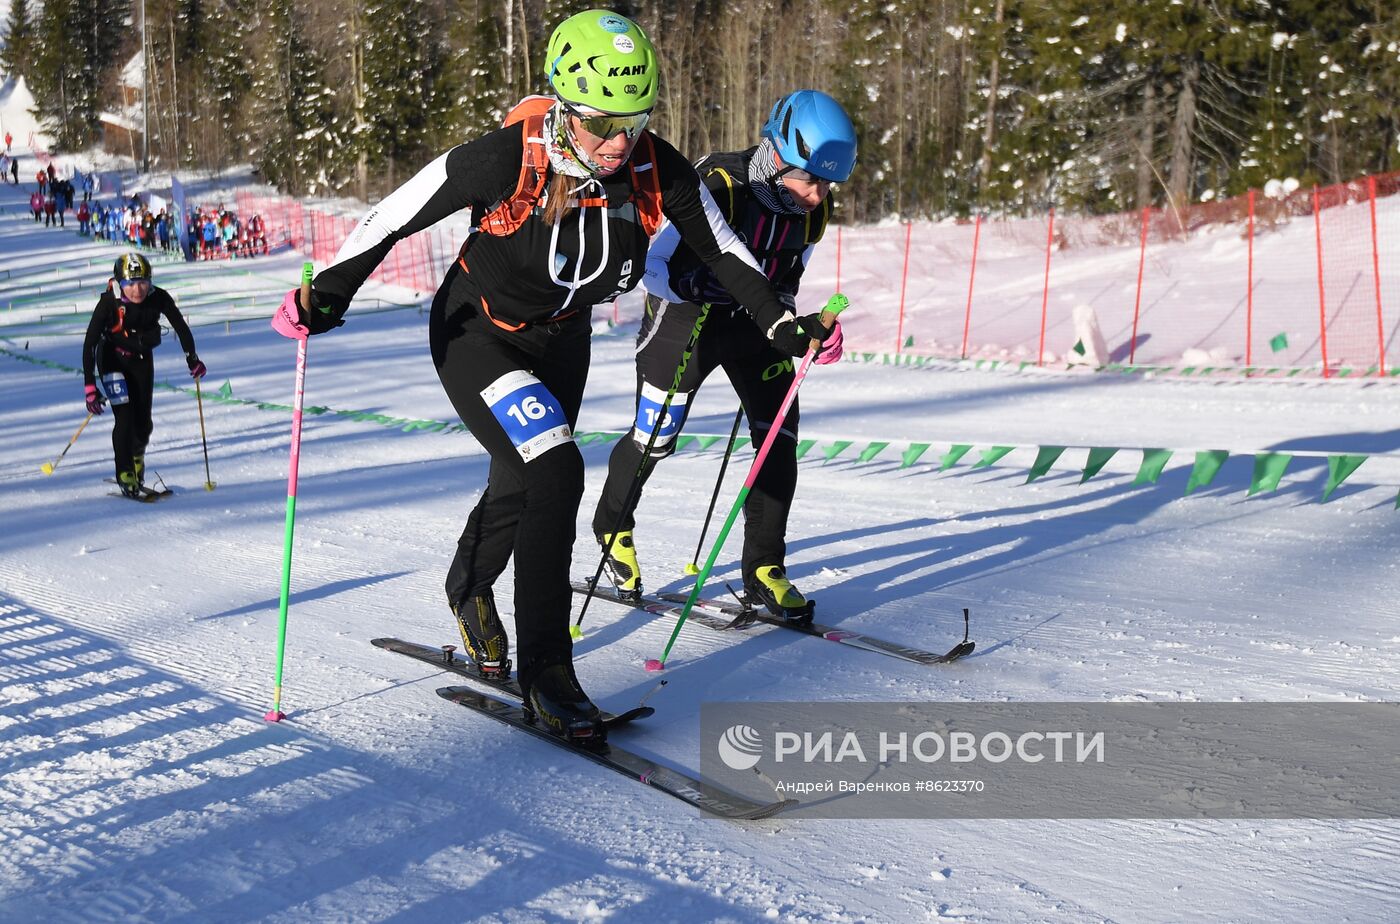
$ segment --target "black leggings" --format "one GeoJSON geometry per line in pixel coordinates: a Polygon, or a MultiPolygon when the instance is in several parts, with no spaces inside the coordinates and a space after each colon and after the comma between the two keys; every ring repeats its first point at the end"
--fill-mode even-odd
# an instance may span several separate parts
{"type": "MultiPolygon", "coordinates": [[[[749,432],[755,451],[763,442],[794,378],[794,360],[772,347],[746,312],[718,306],[710,311],[667,416],[676,422],[673,434],[664,426],[642,475],[644,484],[659,461],[672,453],[689,407],[704,380],[717,367],[722,367],[739,397],[749,423],[749,432]]],[[[650,419],[641,399],[644,391],[654,405],[664,402],[701,309],[689,303],[668,303],[649,296],[637,347],[638,417],[627,437],[617,443],[610,456],[608,478],[594,515],[593,530],[599,536],[615,528],[650,435],[650,419]]],[[[796,451],[799,413],[796,399],[745,503],[744,577],[747,581],[758,567],[785,563],[787,521],[797,481],[796,451]]],[[[630,510],[620,523],[623,530],[633,529],[635,521],[630,510]]]]}
{"type": "Polygon", "coordinates": [[[435,297],[430,320],[430,347],[440,379],[459,416],[491,456],[487,485],[466,523],[445,583],[449,604],[490,589],[514,555],[517,655],[522,681],[543,666],[571,661],[572,645],[568,630],[571,607],[570,564],[584,477],[583,459],[572,438],[587,378],[592,332],[585,312],[557,325],[533,328],[527,336],[499,332],[479,310],[459,267],[453,267],[435,297]],[[523,434],[537,434],[535,443],[523,442],[523,434]]]}
{"type": "Polygon", "coordinates": [[[114,422],[112,437],[115,469],[119,479],[121,473],[134,471],[134,457],[144,456],[153,428],[152,412],[154,369],[151,355],[138,356],[133,354],[122,356],[109,343],[102,346],[102,361],[99,366],[105,376],[118,371],[124,376],[129,397],[125,404],[111,404],[114,422]]]}

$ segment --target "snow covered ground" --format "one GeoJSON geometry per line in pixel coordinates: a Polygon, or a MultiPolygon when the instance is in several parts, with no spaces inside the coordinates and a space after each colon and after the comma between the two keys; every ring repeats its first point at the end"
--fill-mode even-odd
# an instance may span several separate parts
{"type": "MultiPolygon", "coordinates": [[[[345,328],[311,341],[306,404],[330,408],[305,424],[282,724],[263,722],[272,691],[289,422],[290,402],[295,350],[260,321],[231,322],[217,295],[271,302],[298,277],[299,259],[290,254],[233,265],[157,266],[157,281],[199,284],[184,300],[210,373],[204,404],[214,491],[206,491],[196,404],[175,346],[158,351],[156,375],[181,391],[158,391],[150,462],[178,495],[150,508],[108,498],[110,416],[95,419],[51,477],[39,474],[82,422],[78,324],[1,318],[0,393],[0,921],[513,921],[558,920],[1377,921],[1400,917],[1400,824],[1388,821],[771,821],[735,825],[702,818],[670,799],[438,699],[432,690],[454,679],[367,644],[383,633],[436,643],[453,640],[440,585],[458,533],[483,484],[487,459],[467,434],[397,427],[332,411],[453,421],[426,352],[426,319],[415,310],[353,311],[345,328]],[[226,380],[234,401],[209,400],[226,380]]],[[[788,564],[827,622],[931,649],[952,644],[967,605],[978,653],[952,668],[923,668],[785,633],[683,631],[638,750],[679,766],[698,767],[698,709],[703,701],[1395,701],[1400,670],[1400,605],[1396,598],[1400,442],[1394,382],[1209,381],[848,363],[815,369],[803,389],[803,435],[820,441],[802,462],[788,564]],[[1037,445],[1167,447],[1178,452],[1158,484],[1133,486],[1139,453],[1122,451],[1095,480],[1079,485],[1084,449],[1069,449],[1046,478],[1024,485],[1037,445]],[[1246,498],[1254,451],[1299,451],[1279,490],[1246,498]],[[1232,450],[1215,483],[1183,498],[1192,450],[1232,450]],[[1319,503],[1329,452],[1372,455],[1326,504],[1319,503]],[[991,468],[971,468],[978,451],[999,444],[1019,447],[991,468]],[[978,447],[957,466],[939,473],[940,456],[955,442],[978,447]],[[901,451],[916,441],[933,447],[904,468],[901,451]],[[876,440],[892,446],[863,464],[855,453],[876,440]]],[[[639,512],[638,543],[650,587],[680,590],[720,458],[714,450],[679,452],[655,476],[639,512]]],[[[627,708],[655,683],[640,664],[659,653],[672,626],[596,602],[576,653],[584,685],[606,708],[627,708]]],[[[14,187],[0,190],[0,290],[12,294],[26,270],[52,267],[55,280],[91,261],[98,278],[116,249],[33,226],[14,187]]],[[[631,419],[631,328],[600,325],[580,430],[618,431],[631,419]]],[[[736,399],[721,375],[701,392],[688,432],[727,434],[736,399]]],[[[578,528],[585,538],[610,447],[585,445],[588,486],[578,528]]],[[[856,289],[847,322],[852,331],[890,306],[856,289]]],[[[737,536],[719,560],[721,578],[737,573],[737,536]]],[[[580,539],[574,573],[594,566],[592,543],[580,539]]],[[[733,498],[743,466],[732,466],[721,509],[733,498]]],[[[101,281],[77,299],[80,322],[101,281]]]]}

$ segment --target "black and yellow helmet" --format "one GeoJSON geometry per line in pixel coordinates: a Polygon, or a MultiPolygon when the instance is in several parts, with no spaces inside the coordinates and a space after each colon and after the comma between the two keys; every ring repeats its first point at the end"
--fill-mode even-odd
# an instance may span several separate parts
{"type": "Polygon", "coordinates": [[[143,255],[133,252],[120,257],[114,262],[113,276],[119,283],[132,280],[150,280],[152,276],[151,264],[143,255]]]}

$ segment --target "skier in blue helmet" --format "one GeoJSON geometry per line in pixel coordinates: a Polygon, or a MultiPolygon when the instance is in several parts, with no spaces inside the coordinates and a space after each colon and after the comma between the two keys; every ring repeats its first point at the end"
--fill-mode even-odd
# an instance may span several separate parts
{"type": "MultiPolygon", "coordinates": [[[[668,225],[663,225],[649,247],[644,280],[647,296],[636,351],[638,386],[635,423],[611,454],[608,477],[592,521],[596,538],[608,552],[607,573],[624,598],[641,596],[641,569],[633,534],[635,519],[627,504],[630,486],[640,471],[643,484],[657,462],[673,452],[692,400],[708,374],[721,365],[740,398],[754,448],[761,445],[793,380],[793,364],[771,346],[749,309],[726,289],[668,225]],[[659,409],[675,379],[682,354],[705,304],[711,306],[666,416],[658,423],[659,409]],[[650,441],[653,449],[643,465],[643,454],[650,441]],[[652,442],[652,427],[661,427],[652,442]]],[[[760,143],[743,151],[708,154],[697,162],[697,169],[726,220],[773,283],[780,299],[793,310],[802,275],[833,211],[832,184],[849,180],[858,153],[855,129],[841,105],[825,93],[804,88],[779,98],[762,129],[760,143]]],[[[786,619],[811,620],[812,606],[787,577],[785,560],[787,521],[797,481],[798,405],[795,401],[746,501],[743,577],[747,599],[786,619]]],[[[842,338],[839,322],[827,334],[816,362],[826,364],[841,358],[842,338]]]]}

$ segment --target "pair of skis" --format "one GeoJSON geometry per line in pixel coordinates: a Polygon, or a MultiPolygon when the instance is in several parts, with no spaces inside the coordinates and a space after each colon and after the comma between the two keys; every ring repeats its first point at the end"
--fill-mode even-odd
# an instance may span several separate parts
{"type": "Polygon", "coordinates": [[[797,804],[795,799],[760,802],[732,792],[684,771],[676,770],[618,745],[612,738],[612,733],[654,713],[652,707],[640,706],[619,715],[604,713],[604,725],[610,732],[605,747],[596,750],[570,743],[549,732],[527,715],[522,705],[522,692],[516,680],[500,680],[483,677],[472,660],[456,653],[453,646],[434,648],[393,638],[379,638],[371,641],[376,646],[454,673],[491,690],[490,694],[465,686],[447,686],[436,690],[439,696],[510,726],[668,794],[711,815],[734,820],[752,820],[766,818],[797,804]]]}
{"type": "MultiPolygon", "coordinates": [[[[372,639],[373,645],[459,675],[488,690],[490,694],[464,685],[438,688],[437,695],[662,791],[694,807],[720,818],[748,820],[767,818],[798,803],[790,798],[764,803],[739,795],[684,771],[674,769],[617,745],[611,734],[655,712],[644,704],[619,715],[603,713],[603,723],[610,733],[604,749],[592,749],[573,744],[545,730],[524,710],[522,690],[514,679],[502,680],[483,676],[474,661],[456,652],[454,645],[435,648],[393,638],[372,639]]],[[[976,646],[968,637],[968,612],[964,608],[965,638],[944,654],[930,652],[809,621],[787,620],[748,605],[701,599],[689,614],[690,621],[717,631],[740,630],[758,623],[790,630],[921,665],[949,664],[970,654],[976,646]]],[[[676,593],[623,599],[614,587],[605,585],[591,591],[595,596],[657,616],[680,617],[687,597],[676,593]]],[[[590,594],[588,583],[573,582],[574,592],[590,594]]]]}

